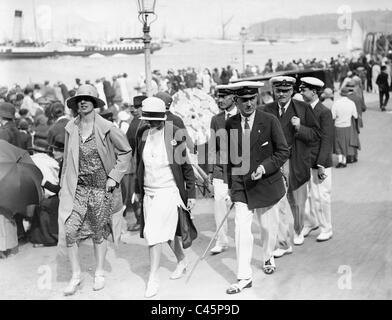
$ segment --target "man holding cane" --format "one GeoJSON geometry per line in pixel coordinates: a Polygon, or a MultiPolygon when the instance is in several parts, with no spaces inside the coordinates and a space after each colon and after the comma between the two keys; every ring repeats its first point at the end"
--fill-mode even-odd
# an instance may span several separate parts
{"type": "Polygon", "coordinates": [[[227,290],[227,294],[235,294],[240,292],[245,288],[252,287],[252,271],[251,264],[253,244],[253,237],[251,229],[254,213],[259,221],[263,244],[263,271],[267,274],[273,274],[276,268],[274,261],[273,252],[276,243],[279,220],[278,204],[285,194],[285,188],[280,168],[289,156],[289,150],[281,127],[277,118],[260,110],[256,110],[258,93],[258,89],[263,84],[255,82],[243,81],[229,86],[235,95],[235,102],[241,113],[229,118],[226,122],[226,128],[229,139],[229,163],[231,198],[235,208],[235,238],[237,258],[237,282],[231,285],[227,290]]]}

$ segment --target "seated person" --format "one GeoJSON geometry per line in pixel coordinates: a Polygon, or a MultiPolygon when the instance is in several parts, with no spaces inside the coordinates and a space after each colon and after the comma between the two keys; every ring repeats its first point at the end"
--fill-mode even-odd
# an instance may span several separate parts
{"type": "MultiPolygon", "coordinates": [[[[41,202],[39,206],[35,206],[32,210],[31,228],[29,234],[29,240],[33,243],[34,247],[47,246],[53,246],[57,245],[58,235],[58,211],[59,201],[58,194],[60,190],[59,179],[61,175],[64,147],[64,136],[56,136],[53,145],[44,147],[42,150],[48,150],[49,146],[53,151],[53,158],[47,154],[42,152],[37,161],[37,156],[41,153],[37,153],[32,156],[33,160],[40,169],[43,175],[42,185],[45,191],[45,197],[41,202]],[[53,160],[56,164],[56,166],[44,166],[45,162],[51,163],[53,160]],[[57,176],[53,177],[53,172],[57,172],[57,176]]],[[[40,142],[41,147],[42,148],[44,144],[40,142]]],[[[41,152],[38,150],[36,146],[36,151],[41,152]]]]}

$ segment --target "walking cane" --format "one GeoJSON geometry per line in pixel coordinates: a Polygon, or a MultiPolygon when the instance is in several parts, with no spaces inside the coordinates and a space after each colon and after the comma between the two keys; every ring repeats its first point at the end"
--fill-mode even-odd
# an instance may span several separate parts
{"type": "Polygon", "coordinates": [[[234,203],[232,203],[226,214],[224,218],[221,222],[219,226],[214,235],[210,241],[202,256],[199,256],[199,257],[195,263],[186,281],[186,283],[188,283],[193,273],[200,261],[202,261],[205,257],[211,245],[216,238],[217,238],[218,234],[224,223],[227,219],[231,211],[234,206],[234,203]]]}

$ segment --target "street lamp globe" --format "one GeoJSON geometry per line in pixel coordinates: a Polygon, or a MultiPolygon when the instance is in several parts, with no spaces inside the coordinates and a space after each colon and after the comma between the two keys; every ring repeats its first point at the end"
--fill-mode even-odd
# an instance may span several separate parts
{"type": "Polygon", "coordinates": [[[155,10],[156,0],[139,0],[137,1],[139,16],[139,20],[144,24],[150,25],[154,20],[155,22],[156,17],[155,10]],[[149,20],[149,16],[153,16],[155,19],[150,21],[149,20]]]}

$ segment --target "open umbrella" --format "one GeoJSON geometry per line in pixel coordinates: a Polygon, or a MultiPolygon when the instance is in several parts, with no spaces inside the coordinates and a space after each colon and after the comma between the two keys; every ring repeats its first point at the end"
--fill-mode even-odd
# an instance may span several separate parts
{"type": "Polygon", "coordinates": [[[31,159],[29,153],[24,150],[14,146],[3,140],[0,140],[0,206],[11,210],[14,214],[18,212],[23,213],[26,211],[26,206],[33,204],[38,204],[42,198],[42,191],[41,184],[43,177],[41,172],[31,159]]]}

